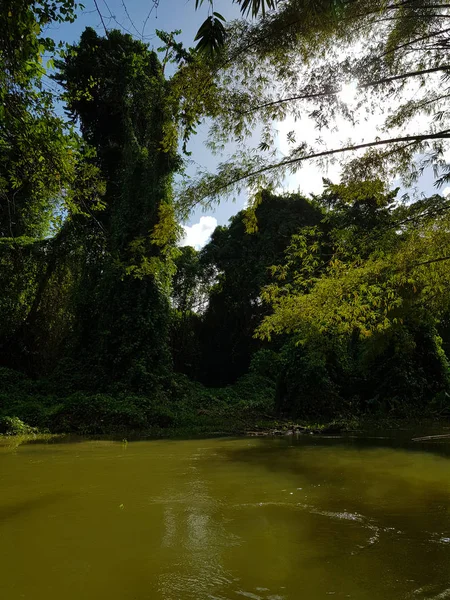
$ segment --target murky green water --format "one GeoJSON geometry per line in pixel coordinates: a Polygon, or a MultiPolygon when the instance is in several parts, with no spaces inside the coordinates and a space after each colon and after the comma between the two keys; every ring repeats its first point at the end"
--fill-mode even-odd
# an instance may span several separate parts
{"type": "Polygon", "coordinates": [[[101,441],[21,446],[15,450],[0,448],[0,600],[13,600],[204,600],[314,600],[331,597],[378,600],[425,599],[443,600],[450,597],[450,444],[404,445],[388,441],[312,440],[224,439],[218,440],[132,442],[127,444],[101,441]]]}

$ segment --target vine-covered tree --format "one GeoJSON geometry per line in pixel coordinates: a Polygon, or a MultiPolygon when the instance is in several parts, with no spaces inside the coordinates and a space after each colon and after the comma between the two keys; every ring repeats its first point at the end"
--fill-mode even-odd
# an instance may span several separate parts
{"type": "Polygon", "coordinates": [[[75,318],[76,339],[73,351],[81,354],[86,370],[92,377],[92,385],[101,387],[119,380],[138,389],[146,388],[170,367],[168,348],[168,293],[172,264],[171,255],[178,230],[171,204],[171,177],[178,164],[175,147],[162,144],[165,134],[172,125],[166,82],[158,58],[146,45],[116,31],[101,39],[92,29],[86,29],[79,43],[68,52],[64,62],[59,63],[60,73],[56,78],[65,88],[64,98],[73,118],[79,122],[83,138],[96,152],[92,160],[106,181],[104,208],[91,223],[92,227],[84,238],[85,266],[79,285],[75,318]]]}

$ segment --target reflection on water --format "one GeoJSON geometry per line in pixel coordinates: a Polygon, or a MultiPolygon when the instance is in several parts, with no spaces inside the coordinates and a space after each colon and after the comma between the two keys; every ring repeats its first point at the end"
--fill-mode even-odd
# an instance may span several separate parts
{"type": "Polygon", "coordinates": [[[126,444],[103,442],[24,446],[0,454],[0,598],[11,600],[93,599],[124,600],[314,600],[331,597],[364,600],[450,600],[450,444],[416,446],[396,440],[332,440],[307,438],[298,441],[258,439],[137,442],[126,444]]]}

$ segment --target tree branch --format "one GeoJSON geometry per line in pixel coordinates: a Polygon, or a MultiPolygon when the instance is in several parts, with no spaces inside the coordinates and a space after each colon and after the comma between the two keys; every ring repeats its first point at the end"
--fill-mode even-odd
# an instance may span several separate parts
{"type": "Polygon", "coordinates": [[[97,12],[99,16],[105,32],[106,37],[109,38],[109,34],[106,26],[102,15],[98,6],[97,0],[94,0],[94,4],[97,12]]]}
{"type": "Polygon", "coordinates": [[[450,260],[450,256],[446,256],[442,257],[433,259],[429,259],[429,260],[417,263],[415,263],[411,266],[414,267],[421,266],[430,264],[444,261],[449,260],[450,260]]]}
{"type": "Polygon", "coordinates": [[[398,51],[400,49],[411,45],[418,42],[450,32],[450,28],[446,28],[437,32],[432,32],[428,34],[405,43],[395,47],[379,55],[373,59],[374,61],[383,58],[388,55],[398,51]]]}
{"type": "MultiPolygon", "coordinates": [[[[296,158],[292,158],[275,163],[247,173],[225,183],[216,188],[213,192],[216,194],[232,185],[269,171],[299,163],[304,161],[362,149],[375,147],[388,144],[407,143],[407,144],[423,142],[428,140],[445,139],[450,139],[450,128],[434,134],[427,134],[412,136],[404,136],[347,146],[310,154],[296,158]]],[[[205,194],[202,199],[210,195],[211,194],[205,194]]]]}
{"type": "MultiPolygon", "coordinates": [[[[261,105],[253,107],[246,111],[238,114],[244,115],[273,106],[297,100],[305,100],[314,98],[331,96],[339,94],[341,90],[336,90],[328,92],[319,92],[311,94],[307,94],[280,99],[265,103],[261,105]]],[[[435,72],[450,70],[450,65],[444,65],[442,66],[416,71],[390,77],[386,77],[378,80],[360,85],[360,88],[368,88],[398,80],[419,76],[435,72]]]]}

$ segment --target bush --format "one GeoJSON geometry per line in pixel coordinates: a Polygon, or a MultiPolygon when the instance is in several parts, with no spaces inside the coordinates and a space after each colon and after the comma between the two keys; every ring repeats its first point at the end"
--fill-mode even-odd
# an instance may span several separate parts
{"type": "Polygon", "coordinates": [[[280,354],[268,349],[261,349],[254,354],[251,360],[250,369],[250,373],[269,379],[275,382],[277,381],[282,371],[284,363],[284,359],[280,354]]]}
{"type": "Polygon", "coordinates": [[[314,340],[306,344],[298,344],[293,340],[289,341],[282,349],[283,366],[281,374],[278,380],[276,404],[278,413],[293,418],[332,418],[338,415],[343,405],[339,383],[343,378],[346,367],[345,358],[338,344],[335,348],[325,340],[314,340]]]}
{"type": "Polygon", "coordinates": [[[10,417],[7,416],[0,418],[0,434],[9,435],[24,435],[38,433],[37,428],[32,427],[23,422],[22,420],[17,417],[10,417]]]}
{"type": "Polygon", "coordinates": [[[49,427],[52,432],[75,432],[83,434],[112,433],[124,431],[141,431],[150,428],[155,425],[162,427],[170,425],[173,421],[173,417],[164,405],[159,404],[150,398],[138,396],[127,396],[115,397],[105,394],[88,395],[79,392],[67,397],[50,418],[49,427]]]}

